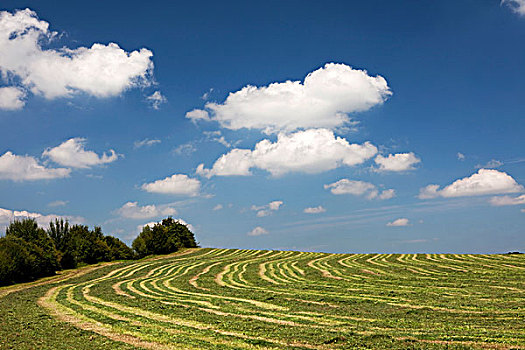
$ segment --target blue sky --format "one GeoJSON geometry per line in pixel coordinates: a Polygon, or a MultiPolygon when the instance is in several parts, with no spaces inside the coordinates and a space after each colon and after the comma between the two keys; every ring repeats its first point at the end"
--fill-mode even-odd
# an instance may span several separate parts
{"type": "Polygon", "coordinates": [[[101,6],[88,3],[2,1],[0,29],[0,230],[16,217],[31,216],[44,224],[56,215],[73,221],[96,226],[130,243],[143,225],[170,215],[191,224],[202,246],[344,252],[504,252],[525,249],[525,124],[524,120],[525,2],[521,0],[495,1],[366,1],[163,2],[107,1],[101,6]]]}

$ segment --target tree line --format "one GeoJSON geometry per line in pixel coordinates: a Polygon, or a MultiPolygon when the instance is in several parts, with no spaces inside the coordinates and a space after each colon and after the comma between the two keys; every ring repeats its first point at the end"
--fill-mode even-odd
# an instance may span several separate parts
{"type": "Polygon", "coordinates": [[[100,227],[96,226],[92,229],[84,225],[70,225],[68,221],[56,219],[50,223],[47,229],[41,228],[33,218],[12,221],[6,229],[4,237],[0,237],[0,285],[5,285],[30,281],[43,277],[55,275],[57,271],[64,269],[70,269],[89,264],[119,260],[139,259],[149,255],[158,254],[169,254],[183,248],[193,248],[198,246],[194,235],[185,224],[169,217],[151,227],[145,225],[137,238],[133,242],[131,248],[119,239],[109,235],[104,235],[100,227]]]}

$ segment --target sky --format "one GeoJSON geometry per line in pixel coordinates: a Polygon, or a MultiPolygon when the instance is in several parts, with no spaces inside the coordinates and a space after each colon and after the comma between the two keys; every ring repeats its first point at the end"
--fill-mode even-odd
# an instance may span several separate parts
{"type": "Polygon", "coordinates": [[[173,2],[157,1],[54,2],[4,0],[0,7],[0,233],[15,219],[32,216],[44,227],[55,217],[63,217],[74,223],[96,226],[130,244],[144,226],[170,216],[188,224],[203,247],[297,250],[343,253],[497,253],[525,250],[525,0],[483,1],[227,1],[173,2]]]}

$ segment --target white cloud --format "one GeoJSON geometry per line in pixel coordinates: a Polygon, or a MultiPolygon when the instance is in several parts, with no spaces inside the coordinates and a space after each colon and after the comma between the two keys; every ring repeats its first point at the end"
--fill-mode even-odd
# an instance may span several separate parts
{"type": "Polygon", "coordinates": [[[198,109],[193,110],[186,113],[186,118],[190,119],[194,123],[198,121],[210,121],[209,113],[207,111],[198,109]]]}
{"type": "Polygon", "coordinates": [[[318,173],[330,170],[344,165],[349,166],[360,164],[377,154],[377,148],[369,142],[362,144],[351,144],[345,139],[334,135],[332,131],[325,129],[310,129],[290,134],[279,134],[277,141],[273,143],[269,140],[263,140],[257,143],[253,151],[248,149],[233,149],[219,158],[213,165],[211,169],[205,169],[202,163],[197,169],[197,173],[208,178],[214,176],[251,175],[250,168],[257,168],[269,171],[275,178],[290,172],[318,173]]]}
{"type": "Polygon", "coordinates": [[[34,94],[41,95],[48,99],[52,99],[60,97],[69,97],[79,92],[102,98],[118,95],[130,88],[149,85],[151,81],[151,72],[153,68],[153,64],[151,60],[152,52],[144,48],[137,51],[126,52],[113,42],[107,45],[95,43],[90,48],[80,47],[73,49],[65,47],[58,49],[43,49],[42,44],[51,41],[56,37],[57,33],[49,30],[49,23],[38,19],[37,14],[29,9],[12,12],[0,11],[0,70],[4,76],[12,78],[20,83],[34,94]]]}
{"type": "Polygon", "coordinates": [[[457,155],[457,159],[462,161],[465,160],[466,156],[465,158],[465,155],[460,152],[458,152],[457,155]]]}
{"type": "Polygon", "coordinates": [[[69,202],[70,201],[57,200],[49,203],[48,204],[49,207],[58,207],[67,205],[69,202]]]}
{"type": "Polygon", "coordinates": [[[514,12],[521,16],[525,16],[525,0],[502,0],[500,4],[505,4],[510,7],[513,11],[514,12]]]}
{"type": "Polygon", "coordinates": [[[62,168],[48,168],[40,164],[34,157],[28,156],[18,156],[9,151],[8,151],[0,157],[0,179],[5,179],[17,181],[51,179],[68,177],[71,171],[70,169],[62,168]]]}
{"type": "Polygon", "coordinates": [[[385,171],[398,172],[411,170],[415,169],[414,165],[419,163],[422,161],[412,152],[408,153],[390,154],[386,157],[379,155],[375,158],[375,163],[379,165],[378,171],[385,171]]]}
{"type": "Polygon", "coordinates": [[[504,196],[500,196],[492,197],[490,200],[491,205],[496,206],[501,206],[520,205],[525,204],[525,194],[515,197],[508,196],[508,195],[504,196]]]}
{"type": "Polygon", "coordinates": [[[206,140],[220,143],[221,144],[228,148],[231,147],[231,143],[228,142],[222,134],[221,131],[203,131],[204,135],[206,136],[206,140]]]}
{"type": "Polygon", "coordinates": [[[146,99],[156,111],[157,110],[160,108],[160,105],[166,103],[167,101],[166,97],[162,95],[160,91],[156,91],[151,95],[146,97],[146,99]]]}
{"type": "Polygon", "coordinates": [[[308,207],[303,210],[304,213],[311,214],[317,214],[326,212],[326,210],[325,208],[321,206],[316,206],[318,207],[308,207]]]}
{"type": "Polygon", "coordinates": [[[258,206],[252,205],[251,210],[256,211],[257,211],[257,217],[263,217],[271,215],[273,211],[278,211],[283,204],[283,201],[274,201],[262,206],[258,206]]]}
{"type": "Polygon", "coordinates": [[[120,208],[116,210],[117,214],[122,217],[132,219],[148,219],[161,216],[172,216],[178,213],[174,208],[167,206],[154,206],[156,205],[138,206],[138,202],[127,202],[120,208]]]}
{"type": "MultiPolygon", "coordinates": [[[[139,232],[140,233],[145,226],[150,226],[148,227],[152,228],[157,224],[161,223],[161,221],[157,222],[149,222],[145,224],[139,225],[137,227],[137,232],[139,232]]],[[[174,220],[186,226],[187,226],[190,231],[194,233],[196,232],[194,226],[188,223],[184,220],[180,218],[174,220]]]]}
{"type": "Polygon", "coordinates": [[[210,95],[214,90],[215,89],[211,88],[201,96],[201,99],[206,100],[208,100],[210,96],[210,95]]]}
{"type": "Polygon", "coordinates": [[[476,169],[485,168],[497,168],[503,165],[504,163],[498,160],[494,159],[493,159],[489,161],[484,165],[481,165],[479,164],[475,166],[476,169]]]}
{"type": "Polygon", "coordinates": [[[193,143],[189,142],[189,143],[182,144],[173,149],[173,152],[179,155],[190,155],[196,151],[197,149],[193,143]]]}
{"type": "Polygon", "coordinates": [[[386,224],[386,226],[394,227],[409,226],[410,224],[408,219],[406,218],[400,218],[386,224]]]}
{"type": "Polygon", "coordinates": [[[147,138],[140,141],[135,141],[134,143],[134,147],[135,149],[143,147],[149,147],[162,142],[158,139],[151,139],[147,138]]]}
{"type": "Polygon", "coordinates": [[[259,87],[249,85],[236,92],[230,93],[225,101],[221,104],[210,102],[206,103],[205,110],[193,110],[185,116],[193,121],[200,120],[215,120],[224,128],[236,130],[243,128],[254,129],[262,129],[265,133],[290,132],[300,129],[317,128],[323,128],[334,129],[342,126],[350,121],[348,114],[367,110],[384,102],[392,94],[385,79],[379,75],[375,77],[369,76],[365,70],[358,70],[344,64],[327,63],[326,65],[310,73],[305,77],[304,82],[294,81],[278,82],[259,87]]]}
{"type": "Polygon", "coordinates": [[[195,196],[199,194],[201,184],[199,180],[191,178],[184,174],[175,174],[164,179],[160,180],[150,183],[146,183],[142,185],[142,189],[148,192],[157,193],[169,194],[184,195],[195,196]]]}
{"type": "Polygon", "coordinates": [[[330,189],[331,193],[337,195],[349,194],[357,196],[365,195],[368,199],[372,199],[377,198],[382,200],[389,199],[395,196],[395,190],[389,189],[383,191],[379,195],[379,191],[374,184],[362,181],[345,179],[342,179],[338,181],[331,184],[324,185],[324,189],[330,189]]]}
{"type": "Polygon", "coordinates": [[[265,235],[269,233],[267,230],[259,226],[258,226],[254,228],[254,229],[247,233],[248,236],[256,236],[265,235]]]}
{"type": "Polygon", "coordinates": [[[0,208],[0,231],[4,231],[7,226],[12,222],[16,220],[20,220],[28,218],[32,218],[36,220],[39,226],[44,227],[48,227],[49,223],[54,220],[62,218],[74,224],[82,223],[86,220],[84,218],[76,216],[72,216],[52,214],[45,214],[30,212],[24,210],[20,211],[0,208]]]}
{"type": "Polygon", "coordinates": [[[25,99],[26,93],[22,90],[18,88],[14,87],[0,87],[0,110],[17,110],[23,108],[25,104],[25,99]]]}
{"type": "Polygon", "coordinates": [[[89,168],[93,166],[110,163],[116,161],[118,156],[113,149],[109,150],[109,154],[104,153],[100,156],[92,151],[88,151],[84,149],[86,139],[82,138],[72,138],[55,147],[46,149],[43,153],[43,156],[49,158],[56,163],[65,166],[77,168],[89,168]]]}
{"type": "Polygon", "coordinates": [[[440,190],[438,185],[428,185],[420,190],[419,199],[425,199],[439,197],[449,197],[472,196],[496,194],[512,193],[521,192],[525,190],[523,186],[519,184],[507,173],[492,169],[479,169],[479,171],[471,176],[456,180],[456,181],[440,190]]]}
{"type": "Polygon", "coordinates": [[[217,204],[213,209],[213,211],[217,211],[223,209],[223,205],[221,204],[217,204]]]}
{"type": "Polygon", "coordinates": [[[394,189],[389,189],[382,191],[378,198],[382,200],[386,200],[395,197],[396,194],[394,189]]]}

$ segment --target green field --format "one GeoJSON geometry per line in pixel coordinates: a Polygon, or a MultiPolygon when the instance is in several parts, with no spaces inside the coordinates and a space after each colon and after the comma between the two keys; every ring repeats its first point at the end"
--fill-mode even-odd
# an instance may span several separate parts
{"type": "Polygon", "coordinates": [[[331,254],[298,252],[221,249],[190,249],[177,254],[135,261],[113,263],[66,272],[58,276],[31,284],[0,289],[0,349],[340,349],[509,349],[525,348],[525,255],[390,254],[331,254]]]}

